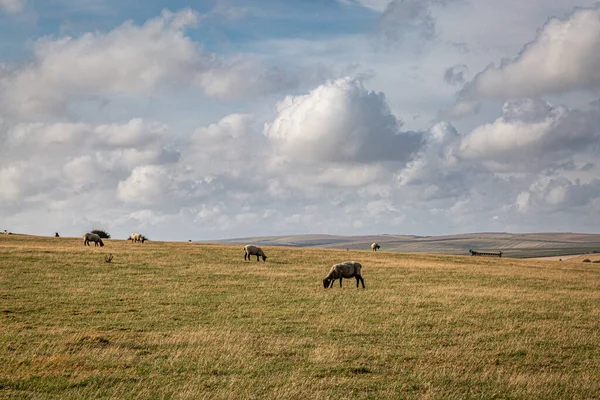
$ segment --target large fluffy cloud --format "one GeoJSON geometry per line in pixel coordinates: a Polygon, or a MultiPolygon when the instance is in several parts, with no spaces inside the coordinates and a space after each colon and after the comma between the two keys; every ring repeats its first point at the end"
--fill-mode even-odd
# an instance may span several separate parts
{"type": "Polygon", "coordinates": [[[71,96],[104,93],[147,94],[165,79],[176,81],[190,75],[200,60],[198,48],[184,33],[184,28],[197,22],[198,14],[191,10],[186,10],[176,13],[165,12],[159,17],[148,21],[141,26],[128,22],[107,33],[87,33],[78,38],[66,37],[56,39],[44,37],[34,44],[34,61],[26,67],[15,71],[4,80],[3,104],[9,110],[18,115],[30,116],[54,112],[62,108],[71,96]]]}
{"type": "Polygon", "coordinates": [[[77,193],[90,192],[114,186],[119,179],[126,177],[130,170],[139,164],[170,164],[179,160],[179,153],[169,147],[169,141],[166,127],[160,124],[148,123],[140,119],[135,119],[123,124],[109,124],[96,126],[84,123],[23,123],[7,127],[0,132],[0,156],[4,162],[1,174],[6,192],[5,200],[13,202],[36,203],[44,200],[42,195],[62,197],[77,193]]]}
{"type": "Polygon", "coordinates": [[[552,18],[539,30],[535,39],[524,47],[518,57],[513,60],[503,62],[499,67],[492,65],[476,76],[466,89],[466,94],[479,97],[504,99],[533,96],[572,91],[572,90],[596,88],[600,86],[600,5],[586,9],[578,9],[565,19],[552,18]]]}
{"type": "Polygon", "coordinates": [[[400,131],[401,122],[391,113],[383,94],[367,90],[358,79],[344,78],[323,84],[306,95],[287,98],[277,106],[278,115],[273,122],[265,126],[265,133],[281,155],[299,162],[357,162],[362,163],[388,161],[404,163],[411,159],[412,154],[421,146],[421,134],[400,131]]]}
{"type": "Polygon", "coordinates": [[[192,82],[208,95],[226,98],[242,98],[250,96],[258,96],[295,86],[299,81],[281,68],[264,66],[258,58],[240,55],[230,59],[203,52],[199,44],[186,35],[186,29],[197,24],[202,19],[200,14],[190,9],[185,9],[178,12],[163,11],[159,17],[151,19],[140,25],[128,21],[106,33],[98,32],[86,33],[79,37],[47,37],[37,40],[34,44],[33,60],[26,65],[4,71],[0,78],[0,99],[5,113],[22,117],[35,117],[57,113],[64,110],[68,102],[74,98],[90,98],[107,95],[148,96],[163,86],[182,88],[192,82]]]}

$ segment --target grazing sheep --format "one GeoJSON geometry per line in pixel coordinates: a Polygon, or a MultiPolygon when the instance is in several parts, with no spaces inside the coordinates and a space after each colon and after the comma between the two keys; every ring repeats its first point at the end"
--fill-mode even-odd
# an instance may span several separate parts
{"type": "Polygon", "coordinates": [[[146,238],[142,235],[138,233],[132,233],[129,239],[133,242],[131,243],[138,242],[144,243],[145,239],[146,238]]]}
{"type": "Polygon", "coordinates": [[[257,257],[257,261],[259,261],[259,258],[262,257],[264,262],[266,261],[267,257],[262,250],[262,249],[253,245],[246,245],[244,248],[244,260],[248,259],[249,261],[251,256],[255,255],[257,257]]]}
{"type": "Polygon", "coordinates": [[[376,250],[380,249],[380,245],[376,243],[373,243],[371,246],[371,247],[373,251],[378,251],[376,250]]]}
{"type": "Polygon", "coordinates": [[[361,274],[361,269],[362,267],[360,263],[351,261],[348,261],[343,263],[333,265],[329,273],[323,280],[324,289],[325,288],[333,287],[334,281],[339,278],[340,282],[340,287],[342,287],[342,278],[356,278],[356,286],[359,287],[359,282],[361,282],[363,288],[365,288],[365,284],[361,274]]]}
{"type": "Polygon", "coordinates": [[[91,242],[91,241],[95,243],[95,247],[99,245],[103,248],[104,244],[102,240],[99,235],[91,233],[90,234],[89,232],[84,234],[83,239],[84,237],[84,247],[85,245],[89,246],[89,242],[91,242]]]}

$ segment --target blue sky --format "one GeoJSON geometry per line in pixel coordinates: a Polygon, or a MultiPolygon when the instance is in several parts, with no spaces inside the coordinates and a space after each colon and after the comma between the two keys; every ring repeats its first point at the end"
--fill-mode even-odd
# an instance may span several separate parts
{"type": "Polygon", "coordinates": [[[217,52],[244,51],[244,46],[247,42],[266,40],[272,38],[297,38],[316,39],[335,35],[358,34],[371,29],[377,21],[379,13],[360,7],[350,7],[335,1],[318,0],[297,2],[276,0],[246,1],[237,6],[234,2],[212,1],[198,1],[194,2],[174,1],[167,2],[154,0],[142,2],[126,1],[36,1],[30,0],[19,15],[0,15],[0,30],[5,57],[26,57],[26,52],[21,43],[46,35],[70,35],[77,36],[90,31],[107,31],[115,28],[128,19],[140,24],[160,14],[163,9],[177,10],[185,8],[191,8],[204,15],[212,14],[208,20],[188,32],[190,38],[201,43],[208,50],[217,52]],[[233,8],[233,13],[241,13],[239,17],[231,19],[225,14],[233,8]]]}
{"type": "Polygon", "coordinates": [[[178,240],[303,233],[359,234],[386,233],[430,235],[480,231],[536,232],[541,231],[599,232],[600,212],[600,55],[600,6],[592,0],[529,1],[415,0],[223,1],[174,2],[0,0],[0,209],[0,228],[19,233],[75,235],[100,227],[121,238],[136,230],[154,239],[178,240]]]}

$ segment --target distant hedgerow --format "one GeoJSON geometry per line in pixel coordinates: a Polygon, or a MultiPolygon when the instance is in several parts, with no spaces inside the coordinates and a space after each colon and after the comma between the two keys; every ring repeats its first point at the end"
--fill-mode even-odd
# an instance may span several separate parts
{"type": "Polygon", "coordinates": [[[110,239],[110,234],[109,234],[103,230],[93,230],[90,232],[96,234],[101,237],[99,238],[106,239],[110,239]]]}

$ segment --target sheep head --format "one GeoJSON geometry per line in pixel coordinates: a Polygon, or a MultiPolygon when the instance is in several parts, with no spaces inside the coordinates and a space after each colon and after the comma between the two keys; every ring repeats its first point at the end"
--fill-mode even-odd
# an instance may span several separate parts
{"type": "Polygon", "coordinates": [[[326,278],[324,279],[323,280],[323,285],[326,290],[330,285],[331,283],[331,279],[327,278],[326,278]]]}
{"type": "Polygon", "coordinates": [[[263,254],[262,258],[264,262],[266,262],[267,256],[263,254]]]}

